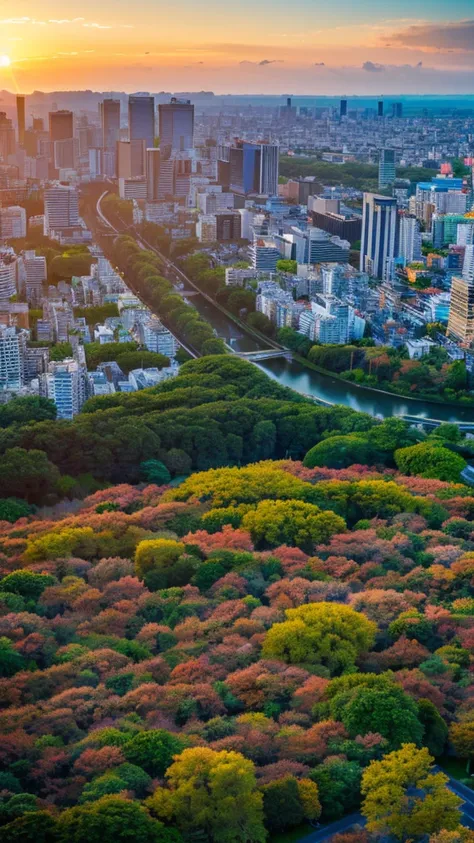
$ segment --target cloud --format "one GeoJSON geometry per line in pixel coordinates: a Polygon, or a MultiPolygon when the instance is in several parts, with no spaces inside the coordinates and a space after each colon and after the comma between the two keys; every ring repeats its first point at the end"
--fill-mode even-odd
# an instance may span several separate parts
{"type": "Polygon", "coordinates": [[[325,67],[325,62],[317,62],[312,66],[319,67],[325,67]]]}
{"type": "Polygon", "coordinates": [[[277,63],[284,63],[284,60],[271,60],[265,59],[260,61],[255,61],[243,60],[239,62],[239,65],[245,67],[261,67],[277,63]]]}
{"type": "Polygon", "coordinates": [[[362,68],[365,71],[371,73],[379,73],[385,71],[385,66],[381,64],[375,63],[371,61],[367,61],[363,63],[362,68]]]}
{"type": "Polygon", "coordinates": [[[391,35],[390,39],[398,45],[412,49],[419,49],[429,51],[439,51],[474,52],[474,19],[430,24],[419,24],[413,25],[391,35]]]}

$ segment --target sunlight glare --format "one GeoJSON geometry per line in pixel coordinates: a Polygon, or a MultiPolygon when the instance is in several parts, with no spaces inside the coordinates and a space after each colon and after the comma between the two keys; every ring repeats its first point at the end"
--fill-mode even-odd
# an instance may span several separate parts
{"type": "Polygon", "coordinates": [[[5,55],[1,55],[0,58],[0,67],[9,67],[11,63],[9,56],[5,55]]]}

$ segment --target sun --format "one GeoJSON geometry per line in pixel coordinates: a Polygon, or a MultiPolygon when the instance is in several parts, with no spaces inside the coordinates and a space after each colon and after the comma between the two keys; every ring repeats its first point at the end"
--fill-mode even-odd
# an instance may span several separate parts
{"type": "Polygon", "coordinates": [[[11,63],[9,56],[5,55],[1,55],[0,58],[0,67],[9,67],[11,63]]]}

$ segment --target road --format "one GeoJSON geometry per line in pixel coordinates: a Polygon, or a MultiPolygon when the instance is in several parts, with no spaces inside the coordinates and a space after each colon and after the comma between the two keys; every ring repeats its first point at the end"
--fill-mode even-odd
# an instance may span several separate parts
{"type": "MultiPolygon", "coordinates": [[[[104,191],[98,199],[96,205],[96,212],[103,225],[115,232],[117,235],[121,235],[119,231],[108,219],[103,213],[101,207],[101,200],[107,195],[108,191],[104,191]]],[[[196,358],[200,356],[198,352],[179,338],[170,330],[169,326],[166,325],[167,328],[174,337],[176,341],[192,358],[196,358]]],[[[163,256],[156,249],[154,250],[167,266],[167,268],[174,265],[163,256]]],[[[137,236],[136,239],[137,244],[141,249],[145,250],[149,247],[143,243],[137,236]]],[[[138,291],[134,288],[129,279],[127,279],[127,284],[135,295],[139,297],[138,291]]]]}
{"type": "MultiPolygon", "coordinates": [[[[360,813],[353,813],[324,827],[317,829],[313,832],[299,839],[297,843],[320,843],[330,839],[333,835],[350,830],[355,825],[365,826],[366,820],[360,813]]],[[[457,780],[449,776],[448,787],[463,800],[462,811],[462,824],[470,829],[474,829],[474,791],[457,780]]],[[[435,769],[441,771],[439,767],[435,769]]]]}

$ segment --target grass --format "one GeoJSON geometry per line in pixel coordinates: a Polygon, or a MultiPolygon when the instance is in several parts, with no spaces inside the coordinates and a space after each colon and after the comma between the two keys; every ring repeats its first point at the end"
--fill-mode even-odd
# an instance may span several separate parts
{"type": "Polygon", "coordinates": [[[276,832],[270,836],[268,843],[294,843],[315,830],[309,823],[304,823],[306,824],[299,825],[289,830],[280,832],[276,832]]]}
{"type": "MultiPolygon", "coordinates": [[[[436,760],[442,770],[453,777],[459,780],[464,780],[469,778],[469,777],[466,771],[466,761],[456,758],[448,756],[444,756],[436,760]]],[[[471,781],[474,788],[474,777],[471,781]]]]}

